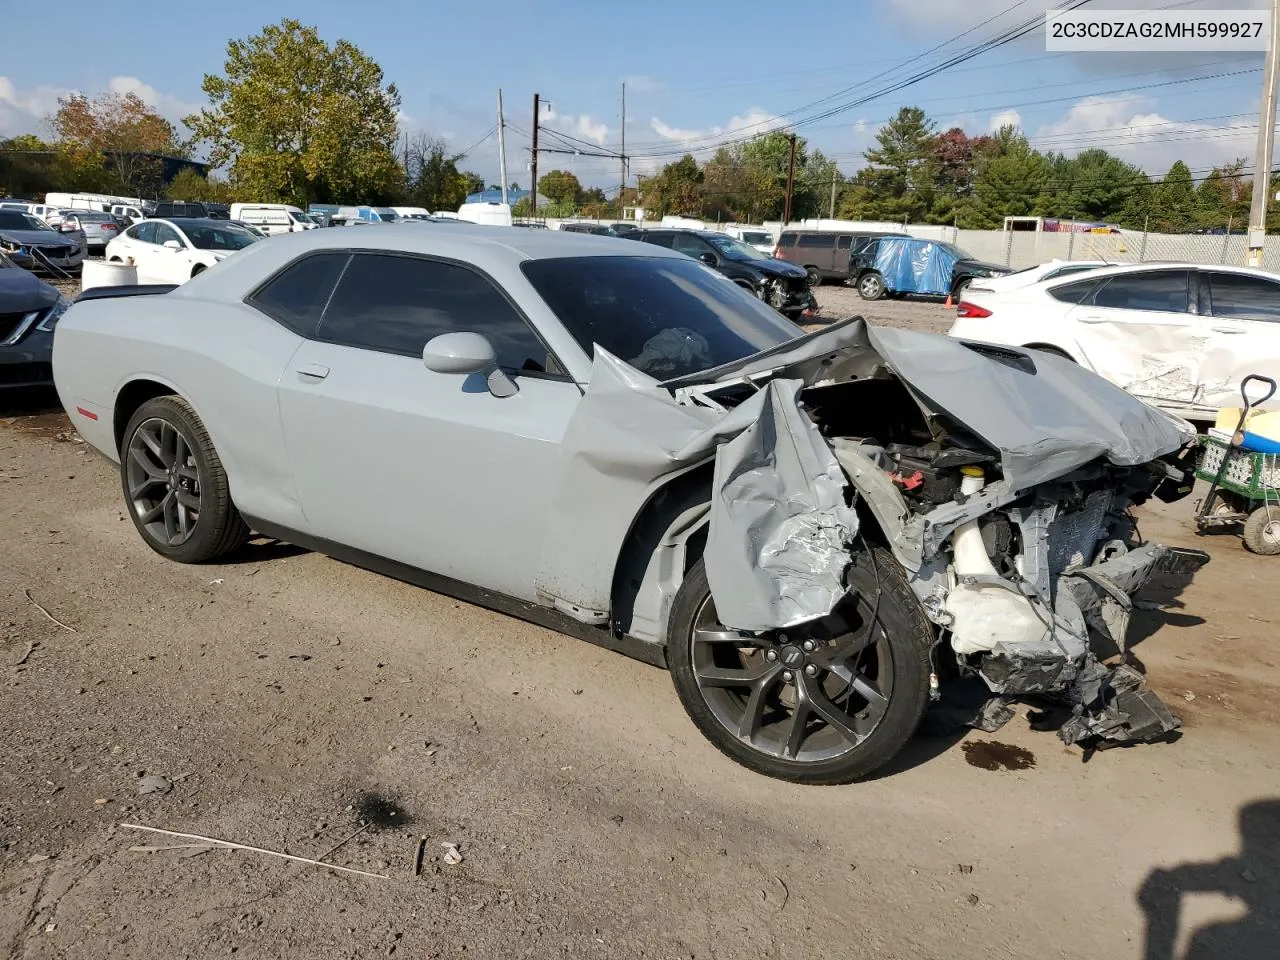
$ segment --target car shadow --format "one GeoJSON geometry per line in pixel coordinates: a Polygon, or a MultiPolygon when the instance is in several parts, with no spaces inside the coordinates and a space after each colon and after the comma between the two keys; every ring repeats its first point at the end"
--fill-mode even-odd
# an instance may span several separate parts
{"type": "Polygon", "coordinates": [[[1159,574],[1143,589],[1133,611],[1127,638],[1127,648],[1132,649],[1165,627],[1182,628],[1197,626],[1207,623],[1203,617],[1178,611],[1185,609],[1185,605],[1179,597],[1192,581],[1192,575],[1159,574]],[[1158,606],[1149,610],[1149,605],[1158,606]]]}
{"type": "Polygon", "coordinates": [[[231,566],[266,563],[275,560],[292,558],[311,552],[307,549],[290,543],[272,538],[255,535],[246,543],[232,553],[220,559],[218,564],[231,566]]]}
{"type": "Polygon", "coordinates": [[[1209,960],[1275,957],[1280,933],[1280,864],[1274,852],[1280,848],[1280,799],[1263,799],[1248,804],[1239,811],[1240,852],[1211,862],[1186,863],[1170,868],[1158,868],[1150,872],[1135,896],[1145,918],[1143,960],[1209,960]],[[1185,952],[1177,952],[1184,900],[1189,894],[1220,894],[1243,907],[1244,913],[1233,918],[1210,921],[1187,933],[1185,952]]]}
{"type": "Polygon", "coordinates": [[[0,391],[0,417],[28,416],[63,412],[57,393],[52,386],[20,388],[0,391]]]}
{"type": "Polygon", "coordinates": [[[892,759],[866,778],[865,782],[891,777],[928,763],[951,750],[974,729],[969,722],[992,696],[985,684],[978,678],[953,675],[942,679],[939,687],[940,699],[930,703],[914,736],[892,759]]]}

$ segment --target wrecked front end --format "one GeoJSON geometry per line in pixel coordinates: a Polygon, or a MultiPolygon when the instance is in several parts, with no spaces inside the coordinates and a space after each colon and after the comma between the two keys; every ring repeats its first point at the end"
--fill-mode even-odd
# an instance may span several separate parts
{"type": "Polygon", "coordinates": [[[757,296],[780,313],[793,318],[817,308],[817,301],[809,287],[803,274],[798,277],[764,274],[756,281],[754,289],[757,296]]]}

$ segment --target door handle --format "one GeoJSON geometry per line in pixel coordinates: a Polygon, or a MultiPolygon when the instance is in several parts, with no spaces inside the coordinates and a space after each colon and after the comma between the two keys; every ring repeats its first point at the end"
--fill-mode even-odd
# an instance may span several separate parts
{"type": "Polygon", "coordinates": [[[300,378],[308,382],[317,382],[326,378],[330,371],[329,367],[318,364],[310,363],[306,363],[298,367],[296,371],[300,378]]]}
{"type": "Polygon", "coordinates": [[[1085,316],[1077,318],[1080,323],[1091,324],[1099,324],[1107,322],[1107,318],[1100,316],[1085,316]]]}
{"type": "Polygon", "coordinates": [[[1217,333],[1229,335],[1239,335],[1247,332],[1241,328],[1225,326],[1214,326],[1210,329],[1217,333]]]}

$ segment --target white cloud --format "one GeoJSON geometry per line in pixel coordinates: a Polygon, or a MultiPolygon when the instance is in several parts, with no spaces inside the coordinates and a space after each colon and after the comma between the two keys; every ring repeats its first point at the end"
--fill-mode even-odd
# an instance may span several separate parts
{"type": "MultiPolygon", "coordinates": [[[[651,128],[662,138],[673,141],[707,140],[725,136],[750,136],[770,131],[783,125],[782,118],[770,112],[754,106],[743,115],[734,115],[724,126],[714,125],[701,129],[691,129],[675,127],[665,123],[658,117],[651,118],[651,128]]],[[[714,149],[717,145],[713,142],[693,144],[694,152],[714,149]]]]}
{"type": "Polygon", "coordinates": [[[991,115],[988,126],[988,130],[993,133],[1005,126],[1021,127],[1022,121],[1021,115],[1015,110],[1008,109],[991,115]]]}
{"type": "Polygon", "coordinates": [[[96,91],[80,91],[72,89],[43,86],[20,90],[8,77],[0,76],[0,135],[9,136],[25,133],[47,133],[46,119],[57,110],[59,98],[78,93],[95,96],[101,93],[134,94],[158,113],[178,126],[183,117],[197,111],[198,106],[161,91],[133,76],[117,76],[109,78],[105,89],[96,91]]]}
{"type": "MultiPolygon", "coordinates": [[[[1105,149],[1155,176],[1162,175],[1177,159],[1183,159],[1197,173],[1253,154],[1257,132],[1256,124],[1241,118],[1218,125],[1169,120],[1155,109],[1154,101],[1144,97],[1092,97],[1079,100],[1061,120],[1041,127],[1032,138],[1033,145],[1043,150],[1061,151],[1070,154],[1091,148],[1105,149]]],[[[1257,108],[1255,104],[1238,103],[1242,113],[1257,108]]]]}
{"type": "Polygon", "coordinates": [[[665,90],[665,85],[654,78],[644,75],[629,75],[622,78],[622,82],[626,84],[628,92],[647,94],[658,93],[665,90]]]}
{"type": "Polygon", "coordinates": [[[571,136],[603,145],[608,138],[609,128],[605,123],[596,120],[588,115],[560,114],[549,104],[541,120],[549,125],[554,124],[554,128],[571,136]]]}
{"type": "Polygon", "coordinates": [[[116,76],[108,79],[107,92],[119,94],[133,94],[166,119],[179,126],[183,118],[200,110],[200,105],[191,103],[173,95],[162,92],[134,76],[116,76]]]}

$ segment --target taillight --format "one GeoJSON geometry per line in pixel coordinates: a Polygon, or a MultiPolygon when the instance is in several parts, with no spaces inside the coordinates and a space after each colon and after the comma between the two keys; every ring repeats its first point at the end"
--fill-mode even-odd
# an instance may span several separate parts
{"type": "Polygon", "coordinates": [[[775,250],[774,256],[776,259],[787,260],[789,259],[786,253],[786,251],[780,247],[775,250]]]}
{"type": "Polygon", "coordinates": [[[102,231],[116,231],[118,228],[116,224],[112,223],[103,223],[101,227],[102,231]]]}
{"type": "Polygon", "coordinates": [[[956,309],[958,318],[973,318],[978,319],[992,317],[992,311],[967,301],[961,301],[956,309]]]}

